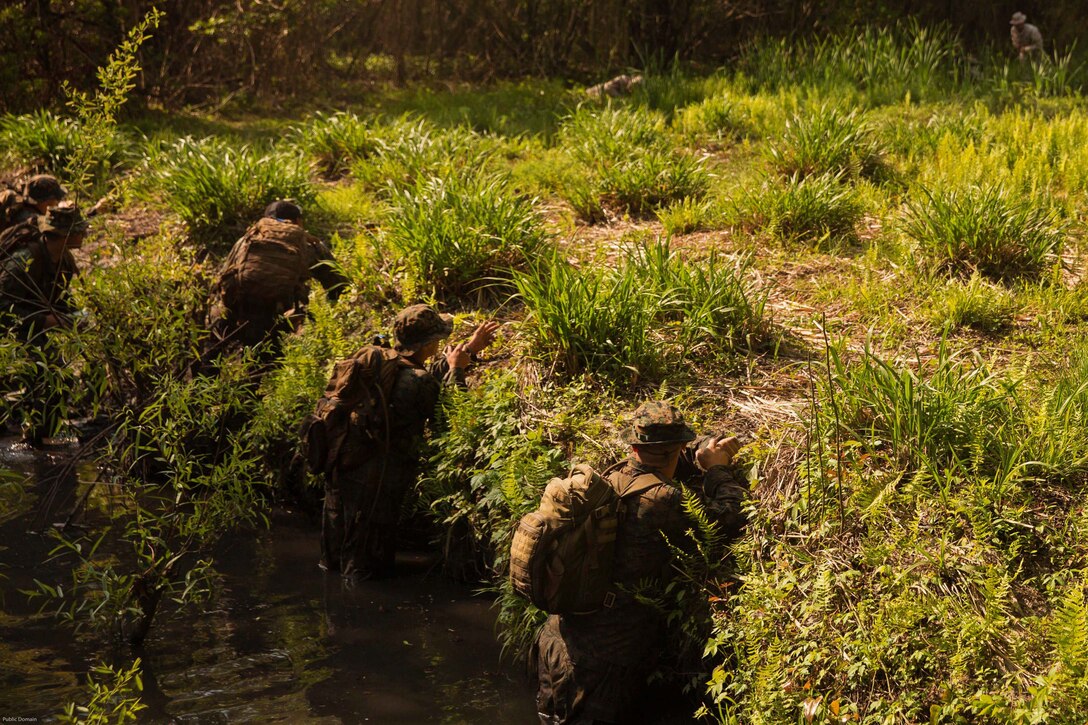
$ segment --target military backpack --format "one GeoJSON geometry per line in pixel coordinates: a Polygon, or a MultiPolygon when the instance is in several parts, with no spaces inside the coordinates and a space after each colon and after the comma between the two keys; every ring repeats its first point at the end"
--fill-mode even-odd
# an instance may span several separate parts
{"type": "Polygon", "coordinates": [[[301,226],[269,218],[262,218],[247,230],[246,234],[235,244],[224,263],[218,284],[218,294],[228,309],[237,310],[244,308],[265,307],[276,313],[283,312],[296,302],[306,297],[306,283],[310,276],[310,267],[312,263],[309,236],[301,226]]]}
{"type": "Polygon", "coordinates": [[[542,610],[555,614],[589,613],[614,604],[616,593],[612,575],[618,525],[626,500],[662,484],[662,480],[653,474],[645,474],[636,478],[620,493],[610,479],[611,468],[603,477],[588,465],[575,465],[567,478],[553,478],[546,486],[539,508],[521,518],[513,536],[510,559],[510,577],[513,588],[542,610]]]}
{"type": "Polygon", "coordinates": [[[24,198],[16,190],[9,188],[4,188],[0,190],[0,232],[6,230],[19,222],[18,213],[23,204],[24,198]]]}
{"type": "Polygon", "coordinates": [[[408,365],[396,350],[369,344],[349,358],[337,363],[323,395],[318,401],[312,414],[304,420],[300,430],[304,457],[311,472],[331,476],[336,469],[349,469],[360,465],[386,449],[389,441],[389,415],[388,402],[399,370],[408,365]]]}

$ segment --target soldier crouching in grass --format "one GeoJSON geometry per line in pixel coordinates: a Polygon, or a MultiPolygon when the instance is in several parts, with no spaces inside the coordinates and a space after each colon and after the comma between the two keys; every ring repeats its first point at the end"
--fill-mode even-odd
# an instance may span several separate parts
{"type": "Polygon", "coordinates": [[[694,488],[725,537],[736,538],[746,520],[741,507],[748,491],[745,479],[730,466],[741,445],[737,438],[697,437],[674,406],[657,400],[640,405],[624,441],[630,445],[630,458],[621,466],[605,476],[624,501],[617,527],[612,575],[618,593],[610,605],[588,614],[550,615],[536,643],[539,684],[537,703],[540,721],[546,725],[639,722],[640,697],[655,666],[655,654],[662,649],[666,623],[662,614],[629,592],[650,582],[651,592],[660,592],[671,577],[672,553],[667,542],[680,543],[690,525],[682,509],[681,482],[694,488]],[[638,478],[640,493],[623,496],[638,478]],[[657,485],[645,486],[647,473],[657,478],[657,485]]]}
{"type": "Polygon", "coordinates": [[[39,447],[44,440],[57,434],[63,421],[64,403],[47,372],[64,366],[58,351],[51,341],[52,330],[69,323],[73,311],[68,296],[68,286],[78,269],[71,250],[81,248],[89,225],[73,205],[51,207],[45,214],[0,233],[0,319],[5,330],[14,332],[16,338],[25,344],[35,361],[34,370],[27,379],[13,381],[8,385],[21,385],[27,392],[30,402],[25,406],[24,441],[39,447]]]}
{"type": "MultiPolygon", "coordinates": [[[[337,459],[326,470],[320,568],[339,572],[347,583],[393,574],[398,522],[405,493],[416,483],[423,439],[427,423],[433,418],[443,385],[465,386],[465,372],[475,356],[492,344],[499,323],[485,322],[478,327],[468,342],[451,347],[436,359],[442,341],[452,332],[452,318],[422,304],[405,308],[395,319],[396,354],[386,351],[378,367],[391,366],[356,386],[349,382],[343,388],[379,385],[370,381],[386,378],[389,389],[378,391],[369,399],[381,401],[378,430],[368,432],[360,408],[349,412],[353,427],[338,436],[334,430],[329,436],[345,441],[337,447],[337,459]]],[[[377,360],[373,346],[356,353],[355,359],[377,360]]],[[[345,398],[349,393],[341,388],[336,397],[345,398]]],[[[334,392],[332,382],[325,396],[334,392]]]]}
{"type": "Polygon", "coordinates": [[[40,216],[47,214],[48,210],[60,204],[65,198],[67,193],[55,176],[41,174],[30,177],[22,184],[19,191],[10,190],[0,193],[0,232],[25,222],[33,222],[40,216]]]}
{"type": "Polygon", "coordinates": [[[224,349],[262,347],[259,358],[265,365],[280,355],[282,335],[292,330],[304,316],[309,294],[309,281],[315,277],[324,288],[330,300],[335,301],[349,281],[333,267],[333,254],[323,242],[304,230],[301,208],[291,201],[280,200],[270,203],[261,218],[235,244],[223,264],[214,290],[210,322],[215,344],[207,356],[224,349]]]}

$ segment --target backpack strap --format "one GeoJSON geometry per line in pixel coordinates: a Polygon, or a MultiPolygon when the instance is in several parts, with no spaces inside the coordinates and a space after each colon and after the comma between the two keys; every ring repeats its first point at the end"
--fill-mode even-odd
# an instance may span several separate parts
{"type": "Polygon", "coordinates": [[[664,484],[666,483],[656,473],[643,473],[630,481],[622,491],[617,488],[617,494],[622,499],[638,495],[664,484]]]}

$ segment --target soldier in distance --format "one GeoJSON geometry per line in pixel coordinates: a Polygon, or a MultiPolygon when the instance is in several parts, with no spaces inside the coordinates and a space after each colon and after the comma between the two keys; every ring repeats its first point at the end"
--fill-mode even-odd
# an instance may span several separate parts
{"type": "Polygon", "coordinates": [[[55,436],[62,422],[63,401],[41,371],[63,365],[55,346],[51,344],[51,331],[69,322],[73,311],[68,295],[69,283],[78,270],[71,250],[81,248],[89,225],[74,205],[61,205],[50,208],[47,213],[11,228],[0,234],[0,317],[2,329],[13,332],[37,360],[36,371],[24,380],[8,378],[4,387],[20,386],[27,391],[29,402],[24,408],[24,439],[32,445],[40,445],[45,438],[55,436]]]}
{"type": "Polygon", "coordinates": [[[0,233],[19,224],[34,220],[62,202],[68,194],[54,176],[42,174],[30,177],[21,186],[18,192],[10,189],[0,194],[0,233]]]}

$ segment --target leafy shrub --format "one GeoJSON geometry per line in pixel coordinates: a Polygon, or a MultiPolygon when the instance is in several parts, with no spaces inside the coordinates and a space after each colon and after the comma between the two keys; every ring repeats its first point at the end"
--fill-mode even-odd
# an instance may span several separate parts
{"type": "Polygon", "coordinates": [[[1086,532],[1079,509],[1085,497],[1078,487],[1070,500],[1067,480],[1085,475],[1084,349],[1076,350],[1056,385],[1032,391],[1018,378],[1003,377],[968,355],[957,356],[943,343],[932,358],[919,360],[915,369],[865,353],[855,364],[847,364],[838,345],[829,352],[830,370],[814,406],[802,451],[801,477],[750,509],[748,539],[738,548],[745,586],[724,596],[730,606],[718,610],[708,653],[719,663],[707,685],[725,723],[757,713],[751,722],[838,721],[844,717],[861,722],[983,720],[996,723],[1076,722],[1086,699],[1080,680],[1060,674],[1065,668],[1085,672],[1084,651],[1072,652],[1088,634],[1082,558],[1039,556],[1043,550],[1083,551],[1086,532]],[[1029,617],[1017,603],[1036,602],[1029,617]],[[936,699],[931,686],[936,680],[944,689],[936,699]]]}
{"type": "Polygon", "coordinates": [[[878,175],[882,168],[881,154],[870,129],[855,110],[845,115],[832,106],[824,104],[800,113],[787,123],[785,132],[779,140],[770,147],[771,160],[777,170],[785,176],[803,178],[823,174],[872,178],[878,175]]]}
{"type": "Polygon", "coordinates": [[[922,187],[923,199],[908,201],[904,228],[908,236],[917,242],[933,268],[955,274],[968,274],[975,271],[988,278],[1005,281],[1020,278],[1036,278],[1058,259],[1064,243],[1064,229],[1054,211],[996,185],[984,185],[932,190],[922,187]]]}
{"type": "Polygon", "coordinates": [[[509,188],[506,177],[463,173],[458,175],[421,181],[413,188],[394,191],[386,241],[403,259],[408,269],[409,279],[414,287],[438,294],[459,294],[484,291],[499,278],[508,276],[510,269],[521,267],[545,250],[548,238],[531,200],[516,194],[509,188]]]}
{"type": "Polygon", "coordinates": [[[70,330],[72,353],[81,355],[86,361],[83,374],[85,387],[103,386],[102,393],[116,406],[132,403],[140,405],[153,395],[162,378],[183,378],[199,358],[202,344],[209,283],[196,261],[193,250],[182,248],[174,238],[154,236],[133,245],[119,245],[120,255],[112,264],[96,268],[78,276],[72,283],[74,302],[88,313],[87,323],[70,330]]]}
{"type": "Polygon", "coordinates": [[[633,274],[623,274],[597,268],[578,269],[556,254],[534,260],[529,269],[514,275],[517,296],[527,307],[526,328],[535,339],[538,347],[553,356],[552,361],[571,375],[587,370],[618,378],[637,378],[653,371],[658,366],[658,356],[649,331],[657,310],[657,301],[633,274]]]}
{"type": "Polygon", "coordinates": [[[754,227],[763,230],[773,237],[788,243],[802,243],[822,248],[830,248],[856,240],[856,228],[862,217],[864,209],[854,189],[844,184],[838,176],[822,175],[802,178],[796,176],[783,183],[767,183],[760,191],[745,198],[739,211],[742,219],[754,227]]]}
{"type": "Polygon", "coordinates": [[[1009,327],[1019,307],[1014,297],[1007,289],[985,282],[979,274],[974,274],[966,284],[951,280],[937,293],[933,314],[934,322],[943,327],[967,327],[984,332],[998,332],[1009,327]]]}
{"type": "MultiPolygon", "coordinates": [[[[90,143],[82,127],[75,120],[59,116],[49,111],[38,111],[31,114],[20,116],[6,115],[0,118],[0,157],[8,166],[22,166],[56,175],[63,180],[67,180],[66,171],[77,150],[90,143]]],[[[93,179],[100,182],[121,162],[126,145],[124,137],[117,131],[106,137],[104,148],[100,148],[98,158],[91,159],[93,179]]]]}
{"type": "Polygon", "coordinates": [[[161,149],[154,149],[149,153],[139,192],[148,197],[161,196],[161,201],[179,216],[196,238],[219,250],[225,250],[263,211],[266,205],[275,199],[294,199],[304,207],[314,201],[315,191],[309,179],[309,166],[301,156],[287,152],[263,150],[249,145],[236,146],[226,141],[212,138],[199,140],[187,137],[161,149]]]}
{"type": "Polygon", "coordinates": [[[378,143],[370,124],[353,113],[339,112],[331,114],[320,113],[305,123],[292,129],[299,147],[313,158],[322,172],[327,176],[335,178],[347,172],[355,162],[368,156],[376,150],[378,143]]]}
{"type": "Polygon", "coordinates": [[[421,503],[440,521],[447,532],[457,532],[442,542],[447,563],[474,577],[485,579],[501,577],[506,571],[510,541],[518,519],[536,507],[545,484],[553,476],[559,474],[565,463],[562,451],[548,444],[540,431],[528,428],[523,420],[518,377],[512,370],[488,374],[469,390],[448,390],[440,407],[439,434],[432,438],[430,464],[420,483],[421,503]]]}

